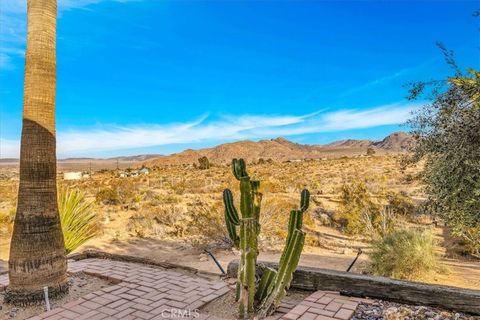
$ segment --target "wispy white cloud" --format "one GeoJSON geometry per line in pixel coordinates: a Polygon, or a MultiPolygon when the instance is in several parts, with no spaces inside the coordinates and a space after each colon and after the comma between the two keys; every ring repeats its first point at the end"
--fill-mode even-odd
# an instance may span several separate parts
{"type": "MultiPolygon", "coordinates": [[[[281,136],[285,137],[304,134],[321,133],[341,131],[404,123],[409,118],[410,114],[419,105],[411,104],[406,105],[394,104],[363,110],[348,109],[330,112],[322,112],[300,116],[284,115],[261,116],[255,115],[231,116],[224,116],[213,120],[206,116],[192,122],[155,125],[110,126],[86,130],[62,131],[58,133],[58,152],[60,157],[77,156],[88,154],[100,154],[115,151],[119,153],[126,150],[162,146],[176,144],[215,143],[243,139],[260,139],[281,136]]],[[[19,141],[5,140],[0,140],[0,157],[4,158],[13,157],[18,157],[19,141]]]]}
{"type": "MultiPolygon", "coordinates": [[[[14,62],[15,58],[24,56],[27,24],[26,22],[27,12],[27,0],[2,0],[0,3],[0,19],[1,23],[0,34],[0,69],[13,69],[15,66],[14,62]]],[[[127,2],[140,1],[142,0],[58,0],[58,10],[59,14],[66,10],[90,8],[89,6],[103,2],[118,2],[122,3],[127,2]]]]}
{"type": "Polygon", "coordinates": [[[15,140],[1,139],[0,137],[0,159],[5,158],[18,158],[20,153],[20,142],[19,140],[15,140]]]}
{"type": "Polygon", "coordinates": [[[372,80],[360,85],[352,88],[346,91],[339,95],[339,97],[342,97],[349,96],[356,93],[368,90],[392,81],[396,79],[401,78],[416,69],[414,68],[405,68],[394,73],[375,79],[372,80]]]}

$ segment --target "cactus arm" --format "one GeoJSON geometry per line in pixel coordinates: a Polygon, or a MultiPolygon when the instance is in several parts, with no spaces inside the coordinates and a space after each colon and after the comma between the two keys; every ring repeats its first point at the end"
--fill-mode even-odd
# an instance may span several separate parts
{"type": "Polygon", "coordinates": [[[246,165],[243,159],[233,159],[232,162],[232,167],[233,173],[236,179],[239,180],[243,178],[248,177],[248,175],[246,171],[246,165]]]}
{"type": "Polygon", "coordinates": [[[235,225],[231,222],[227,215],[227,210],[225,210],[225,221],[229,237],[231,240],[235,248],[238,248],[239,246],[240,239],[238,235],[237,234],[235,225]]]}
{"type": "Polygon", "coordinates": [[[269,296],[264,300],[259,309],[258,318],[263,318],[267,316],[277,308],[286,293],[286,288],[288,288],[293,277],[293,273],[297,267],[304,244],[305,233],[299,230],[295,230],[291,242],[286,249],[285,262],[281,265],[279,265],[279,269],[275,281],[275,285],[269,296]]]}
{"type": "Polygon", "coordinates": [[[269,294],[273,288],[274,282],[275,284],[274,280],[277,274],[277,271],[273,269],[269,268],[265,268],[260,281],[256,294],[255,299],[261,303],[269,294]]]}
{"type": "Polygon", "coordinates": [[[300,211],[305,212],[308,208],[309,207],[310,193],[307,189],[303,189],[301,193],[300,211]]]}
{"type": "Polygon", "coordinates": [[[223,198],[224,204],[228,219],[229,219],[231,223],[235,225],[239,225],[239,219],[238,214],[233,202],[233,196],[231,190],[227,189],[225,189],[223,193],[223,198]]]}

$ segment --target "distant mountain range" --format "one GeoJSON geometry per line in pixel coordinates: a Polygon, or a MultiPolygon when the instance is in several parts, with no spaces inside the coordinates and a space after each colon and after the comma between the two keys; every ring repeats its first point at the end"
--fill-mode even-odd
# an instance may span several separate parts
{"type": "MultiPolygon", "coordinates": [[[[278,161],[326,158],[330,158],[365,154],[368,148],[372,148],[379,154],[406,152],[413,145],[413,138],[410,134],[403,132],[394,132],[380,141],[364,140],[356,140],[352,139],[337,141],[324,145],[312,145],[295,143],[281,137],[269,140],[254,141],[246,140],[218,145],[214,147],[196,150],[188,149],[182,152],[165,156],[153,154],[147,155],[125,156],[104,159],[90,158],[72,158],[62,159],[58,161],[60,165],[77,164],[87,164],[94,162],[96,166],[109,164],[109,168],[116,163],[131,164],[161,165],[170,164],[189,164],[196,163],[200,157],[205,156],[213,163],[222,164],[229,163],[232,158],[243,158],[248,162],[255,162],[260,159],[278,161]]],[[[0,164],[13,163],[18,163],[18,159],[0,159],[0,164]]]]}
{"type": "Polygon", "coordinates": [[[410,134],[403,132],[394,132],[380,141],[362,140],[353,140],[353,139],[338,141],[324,145],[311,145],[295,143],[283,138],[279,138],[268,140],[263,140],[256,142],[247,140],[223,144],[210,148],[195,150],[189,149],[182,152],[166,156],[162,156],[143,161],[147,165],[186,164],[196,163],[199,158],[205,156],[213,163],[220,164],[229,163],[232,158],[243,158],[248,162],[255,162],[260,159],[278,161],[282,161],[308,159],[331,158],[345,156],[352,156],[365,154],[368,148],[372,148],[379,154],[406,152],[413,145],[413,138],[410,134]]]}

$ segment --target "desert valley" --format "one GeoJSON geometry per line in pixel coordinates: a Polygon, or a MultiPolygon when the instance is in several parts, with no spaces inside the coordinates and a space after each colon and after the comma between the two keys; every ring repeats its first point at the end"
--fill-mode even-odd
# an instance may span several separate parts
{"type": "MultiPolygon", "coordinates": [[[[286,233],[285,226],[288,221],[288,208],[295,204],[298,192],[305,187],[311,191],[312,205],[305,219],[307,233],[306,244],[300,265],[346,271],[361,249],[361,254],[353,269],[354,272],[370,273],[369,254],[372,242],[381,236],[382,231],[378,225],[367,226],[367,220],[357,229],[349,228],[349,217],[345,210],[345,186],[357,187],[365,185],[365,194],[359,195],[379,204],[391,206],[391,217],[381,222],[389,224],[388,228],[422,228],[432,230],[438,242],[437,250],[441,257],[441,265],[432,272],[413,280],[475,289],[480,287],[480,265],[475,259],[466,255],[459,239],[451,235],[449,228],[440,223],[436,223],[424,205],[425,197],[422,184],[418,180],[419,165],[403,169],[402,160],[413,140],[409,134],[397,132],[380,141],[346,140],[324,145],[300,145],[281,138],[256,142],[242,141],[217,146],[209,149],[189,150],[168,156],[145,156],[117,158],[104,160],[92,159],[77,159],[59,160],[59,189],[79,189],[85,196],[85,201],[92,203],[96,224],[95,236],[75,251],[96,250],[156,259],[218,273],[219,269],[204,250],[211,251],[224,267],[237,255],[236,249],[232,250],[224,224],[222,194],[224,188],[236,189],[229,162],[233,158],[245,158],[249,166],[251,175],[262,181],[261,191],[264,195],[262,215],[261,260],[273,261],[278,258],[286,233]],[[84,176],[77,180],[64,180],[63,173],[81,171],[84,176]],[[207,156],[209,167],[203,169],[197,159],[207,156]]],[[[13,160],[5,161],[0,168],[2,239],[0,246],[0,258],[4,269],[8,258],[9,239],[18,185],[18,168],[13,160]]]]}

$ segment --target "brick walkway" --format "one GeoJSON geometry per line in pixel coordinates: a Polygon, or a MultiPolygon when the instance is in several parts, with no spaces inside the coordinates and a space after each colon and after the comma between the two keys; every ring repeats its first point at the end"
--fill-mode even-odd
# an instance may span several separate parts
{"type": "Polygon", "coordinates": [[[283,320],[344,320],[349,320],[353,315],[355,310],[360,302],[371,303],[371,300],[365,299],[342,296],[338,292],[324,291],[317,291],[311,295],[287,313],[276,318],[283,320]]]}
{"type": "MultiPolygon", "coordinates": [[[[143,265],[132,263],[101,259],[86,259],[78,261],[69,262],[69,272],[73,273],[82,272],[110,279],[114,284],[35,317],[29,320],[86,319],[90,320],[105,319],[164,319],[168,318],[210,320],[221,320],[213,316],[196,313],[203,305],[221,296],[230,290],[224,281],[212,281],[181,273],[143,265]]],[[[350,319],[359,302],[368,300],[341,296],[336,292],[317,291],[298,304],[286,297],[277,312],[268,319],[297,320],[346,320],[350,319]]],[[[8,284],[8,275],[0,275],[0,288],[8,284]]]]}
{"type": "MultiPolygon", "coordinates": [[[[81,261],[69,262],[69,272],[75,273],[81,271],[94,275],[102,276],[118,283],[82,297],[50,311],[29,319],[33,320],[42,319],[54,320],[61,319],[89,320],[106,319],[162,319],[169,318],[169,314],[191,310],[194,317],[193,311],[224,294],[229,291],[227,284],[222,281],[210,281],[198,277],[194,277],[180,273],[137,264],[101,259],[86,259],[81,261]]],[[[0,279],[0,285],[7,285],[8,278],[4,274],[0,279]]],[[[183,314],[184,318],[188,318],[188,314],[183,314]]]]}

